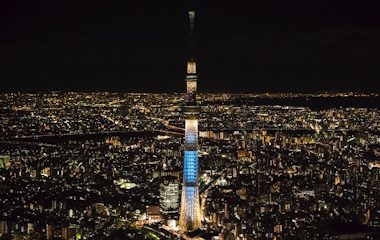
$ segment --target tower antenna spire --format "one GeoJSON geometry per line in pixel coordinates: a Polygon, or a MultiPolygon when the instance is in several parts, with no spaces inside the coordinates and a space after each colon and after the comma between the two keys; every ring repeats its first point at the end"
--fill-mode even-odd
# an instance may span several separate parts
{"type": "Polygon", "coordinates": [[[189,38],[190,56],[190,61],[194,61],[194,25],[195,15],[195,11],[189,11],[189,38]]]}

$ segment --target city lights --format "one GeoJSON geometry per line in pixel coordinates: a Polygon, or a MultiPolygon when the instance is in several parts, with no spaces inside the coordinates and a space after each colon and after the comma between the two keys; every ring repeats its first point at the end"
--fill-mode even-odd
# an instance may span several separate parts
{"type": "Polygon", "coordinates": [[[238,11],[231,8],[233,3],[197,4],[197,38],[195,38],[195,11],[173,11],[189,6],[179,1],[160,7],[161,1],[156,1],[153,7],[145,2],[141,13],[137,1],[131,5],[124,0],[118,9],[103,2],[99,5],[75,2],[61,8],[51,3],[32,9],[32,2],[26,6],[12,5],[3,17],[7,26],[2,29],[1,52],[7,60],[0,72],[3,82],[0,100],[0,240],[42,239],[51,240],[281,240],[380,239],[380,93],[348,90],[371,79],[370,88],[377,89],[379,48],[378,43],[378,10],[356,2],[351,10],[350,3],[328,3],[328,10],[323,11],[323,3],[306,3],[288,8],[282,3],[259,2],[256,8],[245,8],[240,2],[238,11]],[[5,83],[17,84],[16,88],[7,92],[5,83]],[[182,41],[186,36],[179,26],[188,31],[188,44],[182,41]],[[356,85],[350,85],[348,80],[357,79],[356,85]],[[102,88],[95,87],[99,80],[102,88]],[[181,68],[185,77],[180,77],[181,68]]]}

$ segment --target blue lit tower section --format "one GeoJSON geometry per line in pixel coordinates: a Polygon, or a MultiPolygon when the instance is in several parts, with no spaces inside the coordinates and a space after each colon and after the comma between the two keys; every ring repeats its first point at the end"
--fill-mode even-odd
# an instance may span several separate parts
{"type": "MultiPolygon", "coordinates": [[[[196,64],[191,57],[191,60],[187,65],[187,73],[186,80],[187,84],[186,103],[183,107],[183,111],[185,119],[184,165],[182,190],[181,205],[180,219],[179,223],[181,231],[187,232],[197,229],[201,226],[201,219],[199,195],[198,184],[198,120],[201,108],[197,105],[196,98],[197,81],[196,70],[196,64]]],[[[194,47],[192,40],[195,12],[189,11],[190,25],[190,47],[194,47]]]]}

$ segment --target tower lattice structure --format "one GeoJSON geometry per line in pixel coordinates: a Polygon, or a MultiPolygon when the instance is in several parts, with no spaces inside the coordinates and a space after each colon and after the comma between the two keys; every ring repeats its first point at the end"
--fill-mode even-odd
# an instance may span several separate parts
{"type": "MultiPolygon", "coordinates": [[[[181,231],[188,232],[200,228],[201,224],[201,219],[198,176],[199,175],[198,148],[198,123],[201,107],[197,105],[196,98],[197,83],[196,68],[196,64],[191,55],[190,60],[187,65],[187,72],[186,81],[187,85],[186,102],[185,106],[182,107],[185,120],[184,164],[183,176],[183,180],[181,202],[180,220],[179,223],[181,231]]],[[[191,51],[194,45],[193,42],[193,36],[195,12],[191,11],[189,13],[190,27],[190,45],[191,51]]]]}

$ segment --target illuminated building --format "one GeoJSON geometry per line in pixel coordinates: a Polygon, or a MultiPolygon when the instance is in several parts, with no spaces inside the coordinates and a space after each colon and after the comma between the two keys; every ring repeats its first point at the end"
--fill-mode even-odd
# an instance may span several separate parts
{"type": "Polygon", "coordinates": [[[0,221],[0,238],[3,234],[4,235],[8,234],[8,223],[5,221],[0,221]]]}
{"type": "Polygon", "coordinates": [[[0,168],[5,168],[10,166],[11,165],[10,160],[10,156],[0,156],[0,168]]]}
{"type": "Polygon", "coordinates": [[[176,177],[172,176],[166,176],[162,178],[162,182],[160,184],[160,208],[161,212],[165,214],[178,212],[179,204],[179,187],[178,180],[176,177]]]}
{"type": "Polygon", "coordinates": [[[159,206],[158,206],[151,205],[146,207],[146,214],[148,223],[151,224],[161,221],[159,206]]]}
{"type": "Polygon", "coordinates": [[[47,224],[46,227],[46,237],[48,240],[53,239],[53,225],[49,224],[47,224]]]}
{"type": "MultiPolygon", "coordinates": [[[[196,65],[191,56],[190,61],[187,66],[188,66],[186,79],[187,85],[186,103],[183,107],[183,111],[185,118],[185,125],[184,162],[183,179],[181,203],[180,219],[179,223],[181,231],[185,232],[195,230],[201,226],[201,219],[199,195],[198,182],[198,120],[201,108],[197,105],[196,98],[197,81],[196,70],[196,65]]],[[[190,47],[193,48],[193,31],[195,12],[191,11],[189,12],[190,26],[190,47]]]]}

